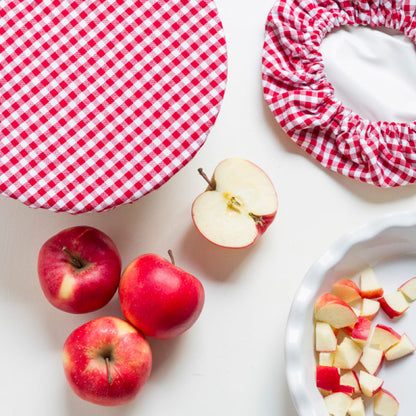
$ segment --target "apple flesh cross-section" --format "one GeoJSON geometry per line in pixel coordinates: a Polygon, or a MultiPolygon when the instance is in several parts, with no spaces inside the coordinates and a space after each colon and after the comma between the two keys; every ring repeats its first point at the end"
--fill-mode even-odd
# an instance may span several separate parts
{"type": "Polygon", "coordinates": [[[195,226],[206,239],[219,246],[231,248],[241,248],[250,246],[262,235],[274,219],[278,208],[278,201],[275,189],[271,181],[264,171],[254,164],[244,159],[236,158],[227,158],[216,167],[212,178],[206,191],[199,195],[195,200],[192,206],[192,216],[195,226]]]}
{"type": "Polygon", "coordinates": [[[405,313],[409,307],[409,305],[405,297],[401,291],[397,291],[386,295],[379,299],[380,306],[383,310],[391,319],[399,317],[405,313]]]}
{"type": "Polygon", "coordinates": [[[409,301],[414,301],[416,298],[416,277],[413,277],[407,281],[398,288],[406,297],[409,301]]]}
{"type": "Polygon", "coordinates": [[[381,324],[377,324],[373,332],[373,335],[371,339],[371,345],[383,351],[387,351],[391,347],[399,342],[401,338],[399,334],[390,327],[381,324]]]}
{"type": "Polygon", "coordinates": [[[342,392],[337,392],[329,395],[325,397],[324,401],[329,415],[334,416],[346,416],[348,410],[352,402],[352,398],[349,395],[342,392]]]}
{"type": "Polygon", "coordinates": [[[358,397],[354,398],[347,412],[349,416],[365,416],[365,408],[363,400],[361,397],[358,397]]]}
{"type": "Polygon", "coordinates": [[[354,368],[359,361],[362,355],[362,351],[361,347],[349,338],[345,337],[341,343],[339,344],[335,353],[334,362],[334,366],[341,369],[350,369],[354,368]]]}
{"type": "Polygon", "coordinates": [[[336,350],[337,344],[337,339],[332,328],[328,323],[322,322],[316,322],[315,327],[315,350],[318,352],[331,352],[336,350]]]}
{"type": "Polygon", "coordinates": [[[389,392],[383,389],[382,389],[374,396],[374,411],[375,415],[382,416],[394,416],[398,413],[399,409],[399,404],[396,398],[389,392]]]}
{"type": "Polygon", "coordinates": [[[402,334],[400,341],[396,344],[388,349],[385,354],[385,356],[386,360],[390,361],[398,359],[410,354],[414,352],[415,350],[415,346],[406,334],[402,334]]]}
{"type": "Polygon", "coordinates": [[[332,287],[332,293],[337,296],[344,301],[350,304],[351,303],[361,299],[361,295],[360,290],[356,283],[348,279],[343,279],[345,280],[340,280],[334,283],[332,287]]]}
{"type": "Polygon", "coordinates": [[[353,393],[356,394],[360,393],[361,389],[360,391],[359,381],[355,371],[351,370],[348,371],[341,375],[340,380],[340,385],[347,386],[349,386],[353,388],[353,393]]]}
{"type": "Polygon", "coordinates": [[[355,324],[358,320],[357,316],[349,305],[333,294],[327,293],[323,293],[315,303],[314,310],[314,314],[315,320],[325,322],[331,325],[335,329],[347,327],[355,324]]]}
{"type": "Polygon", "coordinates": [[[369,346],[363,348],[363,353],[360,359],[360,362],[368,373],[374,375],[378,372],[384,359],[384,353],[382,350],[369,346]]]}
{"type": "Polygon", "coordinates": [[[380,304],[377,300],[373,299],[363,298],[361,306],[360,315],[361,316],[367,319],[372,320],[377,314],[380,308],[380,304]]]}
{"type": "Polygon", "coordinates": [[[372,268],[367,268],[361,272],[360,279],[360,290],[362,298],[378,298],[382,296],[384,292],[382,287],[379,282],[372,268]]]}
{"type": "Polygon", "coordinates": [[[370,398],[374,396],[381,388],[384,382],[382,379],[376,376],[372,375],[365,371],[360,371],[359,376],[359,381],[361,390],[364,395],[365,396],[370,398]]]}

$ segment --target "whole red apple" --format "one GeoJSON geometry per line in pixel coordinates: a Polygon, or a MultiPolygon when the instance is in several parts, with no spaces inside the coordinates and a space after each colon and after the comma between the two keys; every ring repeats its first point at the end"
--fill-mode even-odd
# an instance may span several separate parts
{"type": "Polygon", "coordinates": [[[99,309],[109,302],[117,290],[121,272],[121,261],[119,253],[113,241],[104,233],[94,228],[87,226],[77,226],[63,230],[46,241],[41,248],[38,257],[38,275],[43,292],[51,304],[64,311],[74,313],[85,313],[99,309]]]}
{"type": "Polygon", "coordinates": [[[154,254],[145,254],[133,260],[124,271],[120,280],[119,291],[120,304],[125,318],[146,335],[154,338],[163,339],[172,338],[181,334],[192,326],[199,316],[202,310],[204,302],[204,290],[202,284],[197,278],[158,255],[154,254]]]}
{"type": "Polygon", "coordinates": [[[133,399],[148,380],[152,365],[152,356],[150,347],[144,336],[128,322],[116,317],[99,317],[75,329],[68,337],[63,348],[63,364],[66,377],[72,389],[78,396],[87,401],[104,406],[114,406],[126,403],[133,399]]]}

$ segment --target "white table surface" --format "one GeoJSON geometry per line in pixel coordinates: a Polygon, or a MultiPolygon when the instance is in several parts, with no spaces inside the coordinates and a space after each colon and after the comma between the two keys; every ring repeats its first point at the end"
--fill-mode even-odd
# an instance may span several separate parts
{"type": "Polygon", "coordinates": [[[0,246],[1,281],[0,310],[1,355],[0,360],[0,415],[5,416],[37,415],[48,416],[167,415],[296,416],[285,380],[284,342],[286,322],[293,296],[310,266],[331,244],[351,229],[387,213],[411,209],[416,206],[416,188],[412,186],[398,189],[379,189],[327,171],[297,147],[280,129],[263,100],[261,82],[261,55],[266,17],[274,0],[216,0],[227,39],[229,58],[229,77],[224,101],[216,124],[203,147],[189,164],[160,189],[132,204],[104,213],[73,216],[32,209],[5,197],[0,198],[1,229],[0,246]],[[199,320],[187,333],[173,340],[165,341],[150,340],[154,359],[153,370],[148,383],[136,399],[128,405],[114,408],[105,408],[84,402],[73,394],[64,377],[61,360],[61,348],[66,338],[73,329],[93,318],[104,315],[122,316],[116,296],[104,309],[87,315],[71,315],[53,308],[43,296],[38,281],[36,267],[38,250],[44,241],[55,233],[67,227],[82,224],[94,226],[109,234],[119,247],[124,266],[136,256],[149,252],[166,255],[169,248],[173,249],[177,264],[198,277],[205,287],[206,302],[199,320]],[[202,167],[210,174],[218,162],[229,156],[245,157],[258,164],[269,174],[277,189],[280,204],[276,220],[253,248],[234,251],[218,248],[203,239],[194,228],[190,214],[191,202],[206,187],[196,168],[202,167]]]}

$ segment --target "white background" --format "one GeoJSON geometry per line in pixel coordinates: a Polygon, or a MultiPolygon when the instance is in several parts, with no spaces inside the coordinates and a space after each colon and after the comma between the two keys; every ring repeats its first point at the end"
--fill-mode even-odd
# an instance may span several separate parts
{"type": "MultiPolygon", "coordinates": [[[[74,216],[30,209],[13,200],[0,198],[1,227],[0,256],[2,288],[0,292],[0,414],[6,416],[34,415],[51,416],[139,415],[143,416],[180,415],[296,416],[285,380],[284,346],[286,321],[292,299],[303,277],[316,258],[348,230],[387,213],[411,209],[416,206],[416,188],[412,186],[396,189],[381,189],[357,182],[326,170],[304,153],[282,132],[263,101],[261,81],[261,56],[266,16],[273,4],[273,0],[216,0],[224,28],[229,52],[229,77],[225,97],[219,117],[206,143],[193,160],[163,187],[131,205],[120,207],[110,212],[74,216]],[[111,236],[119,248],[124,266],[136,256],[148,252],[165,255],[169,248],[173,249],[177,264],[198,277],[206,289],[206,304],[198,322],[184,336],[168,341],[150,341],[154,357],[153,371],[147,385],[132,403],[118,408],[101,408],[78,399],[66,384],[61,363],[61,348],[69,333],[84,322],[101,315],[121,316],[116,296],[103,310],[88,315],[73,315],[58,311],[45,300],[38,283],[36,268],[38,250],[46,239],[66,227],[81,224],[96,226],[111,236]],[[268,174],[276,186],[280,203],[277,219],[255,247],[237,251],[221,249],[205,241],[194,228],[190,214],[191,202],[206,187],[196,168],[202,167],[210,174],[218,162],[229,156],[244,157],[260,165],[268,174]]],[[[325,59],[335,84],[340,83],[338,94],[364,112],[368,110],[377,117],[377,109],[399,103],[412,120],[416,115],[415,51],[413,46],[399,37],[376,33],[379,52],[373,45],[369,49],[375,58],[367,62],[366,52],[356,52],[373,40],[372,34],[358,34],[354,31],[339,31],[325,41],[325,59]],[[358,66],[363,59],[365,63],[358,73],[375,74],[379,69],[391,79],[399,80],[403,88],[389,88],[389,81],[373,86],[361,97],[357,77],[347,72],[353,59],[358,66]],[[387,51],[399,49],[404,53],[393,58],[387,51]],[[396,68],[413,67],[413,71],[396,72],[396,68]],[[336,43],[347,41],[341,48],[336,43]]],[[[402,116],[402,108],[393,107],[379,117],[402,116]]],[[[368,83],[379,78],[370,75],[368,83]]]]}

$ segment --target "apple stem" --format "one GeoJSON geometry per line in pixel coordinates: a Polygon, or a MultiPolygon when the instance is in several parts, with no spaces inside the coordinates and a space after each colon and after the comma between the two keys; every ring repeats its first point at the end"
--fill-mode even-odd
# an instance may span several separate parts
{"type": "Polygon", "coordinates": [[[174,265],[175,265],[175,262],[172,250],[170,248],[168,251],[168,254],[170,258],[171,263],[174,265]]]}
{"type": "Polygon", "coordinates": [[[62,250],[67,254],[70,259],[70,261],[74,267],[78,268],[82,268],[84,265],[80,259],[72,254],[68,249],[67,247],[63,247],[62,250]]]}
{"type": "Polygon", "coordinates": [[[250,212],[249,215],[256,223],[257,224],[263,225],[265,221],[264,220],[262,216],[259,216],[250,212]]]}
{"type": "Polygon", "coordinates": [[[202,168],[200,168],[199,167],[198,172],[204,179],[212,190],[215,190],[216,188],[215,183],[212,182],[204,172],[202,168]]]}
{"type": "Polygon", "coordinates": [[[106,366],[107,370],[108,377],[108,381],[110,385],[113,383],[113,377],[112,377],[110,365],[111,365],[109,357],[105,357],[106,366]]]}

